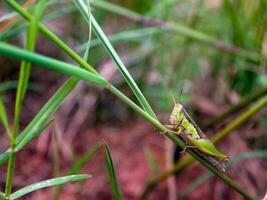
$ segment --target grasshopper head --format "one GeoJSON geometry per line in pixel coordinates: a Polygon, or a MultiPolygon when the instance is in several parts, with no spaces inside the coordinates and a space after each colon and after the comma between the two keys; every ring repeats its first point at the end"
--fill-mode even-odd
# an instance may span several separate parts
{"type": "Polygon", "coordinates": [[[175,105],[170,116],[170,124],[173,125],[177,125],[179,122],[181,117],[179,116],[181,116],[183,112],[183,108],[184,109],[182,104],[178,103],[175,103],[175,105]]]}

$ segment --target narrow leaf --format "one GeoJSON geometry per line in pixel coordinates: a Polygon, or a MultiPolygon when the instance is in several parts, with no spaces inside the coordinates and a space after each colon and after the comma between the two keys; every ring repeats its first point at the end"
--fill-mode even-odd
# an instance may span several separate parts
{"type": "Polygon", "coordinates": [[[121,200],[122,198],[120,189],[118,184],[114,167],[110,151],[106,143],[104,143],[105,151],[105,163],[111,185],[113,195],[115,200],[121,200]]]}
{"type": "Polygon", "coordinates": [[[29,131],[21,141],[22,142],[19,142],[15,149],[16,152],[21,150],[22,149],[29,143],[43,132],[46,128],[50,126],[53,121],[51,120],[47,122],[41,126],[36,129],[33,129],[29,131]]]}
{"type": "Polygon", "coordinates": [[[23,131],[17,138],[17,143],[20,143],[23,139],[25,137],[32,132],[30,131],[33,130],[37,128],[38,127],[42,126],[42,125],[58,108],[63,102],[64,100],[70,92],[74,89],[78,82],[78,79],[74,78],[71,78],[65,82],[47,102],[42,108],[35,116],[33,119],[23,131]]]}
{"type": "Polygon", "coordinates": [[[9,159],[10,153],[10,149],[7,150],[3,153],[0,155],[0,165],[2,165],[9,159]]]}
{"type": "Polygon", "coordinates": [[[97,144],[95,145],[86,152],[76,161],[71,165],[70,169],[67,174],[70,175],[78,173],[81,169],[82,168],[83,168],[85,164],[89,162],[92,157],[96,154],[99,149],[101,145],[99,144],[97,144]]]}
{"type": "Polygon", "coordinates": [[[9,127],[8,119],[5,108],[4,104],[1,97],[0,98],[0,121],[3,125],[3,126],[5,129],[6,133],[7,133],[10,140],[12,139],[11,132],[11,131],[9,127]]]}
{"type": "Polygon", "coordinates": [[[0,54],[10,57],[15,58],[23,59],[33,63],[37,64],[41,67],[46,69],[50,69],[66,75],[74,76],[80,79],[85,80],[92,83],[96,85],[105,86],[108,84],[107,80],[106,80],[100,76],[92,73],[83,69],[81,69],[75,66],[61,61],[34,53],[30,52],[24,50],[8,44],[1,42],[0,43],[0,54]]]}
{"type": "MultiPolygon", "coordinates": [[[[97,153],[101,145],[99,143],[95,145],[86,152],[77,160],[71,165],[70,169],[67,173],[67,175],[71,175],[79,173],[82,168],[83,168],[85,164],[89,162],[92,157],[97,153]]],[[[62,188],[62,186],[58,186],[56,191],[55,196],[58,197],[62,188]]]]}
{"type": "MultiPolygon", "coordinates": [[[[71,79],[67,80],[47,102],[42,108],[35,116],[32,120],[23,131],[20,135],[18,135],[16,143],[19,144],[29,133],[31,136],[31,131],[34,130],[38,129],[38,127],[41,127],[47,120],[58,108],[63,102],[66,97],[68,96],[78,83],[78,79],[74,78],[69,78],[71,79]]],[[[3,165],[7,160],[9,158],[10,152],[8,149],[7,151],[0,155],[0,165],[3,165]]]]}
{"type": "Polygon", "coordinates": [[[98,38],[99,38],[106,49],[116,64],[119,70],[123,77],[130,87],[133,92],[145,111],[149,114],[156,119],[157,118],[155,114],[147,101],[141,91],[132,77],[125,66],[117,53],[100,27],[94,17],[90,12],[89,14],[86,8],[86,6],[82,0],[75,0],[75,2],[78,8],[82,13],[86,21],[90,17],[93,29],[98,38]]]}
{"type": "MultiPolygon", "coordinates": [[[[34,139],[44,131],[52,122],[52,120],[45,123],[45,124],[37,128],[35,127],[28,132],[28,134],[24,134],[26,135],[21,139],[17,140],[17,142],[20,141],[17,145],[15,149],[16,152],[20,151],[22,149],[34,139]]],[[[3,165],[8,159],[10,155],[10,148],[0,155],[0,165],[3,165]]],[[[22,138],[21,135],[20,138],[22,138]]]]}
{"type": "Polygon", "coordinates": [[[23,196],[36,190],[40,189],[57,185],[60,185],[72,182],[75,182],[85,180],[91,177],[91,175],[83,174],[79,174],[81,175],[72,175],[58,178],[50,179],[32,184],[21,189],[11,194],[9,200],[12,200],[17,199],[23,196]]]}

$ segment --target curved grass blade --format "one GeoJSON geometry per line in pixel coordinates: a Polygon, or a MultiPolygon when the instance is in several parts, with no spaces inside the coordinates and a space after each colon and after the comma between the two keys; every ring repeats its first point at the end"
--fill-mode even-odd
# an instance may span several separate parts
{"type": "Polygon", "coordinates": [[[150,114],[150,115],[156,119],[158,119],[157,118],[154,112],[145,98],[141,91],[132,77],[125,66],[117,53],[100,27],[94,17],[90,12],[89,14],[86,8],[86,6],[82,0],[75,0],[75,3],[87,21],[90,15],[90,17],[93,29],[98,38],[99,38],[106,49],[116,64],[120,72],[125,80],[128,84],[145,111],[150,114]]]}
{"type": "Polygon", "coordinates": [[[9,126],[8,119],[5,108],[4,104],[0,95],[0,122],[2,123],[5,130],[8,136],[10,141],[12,140],[11,130],[10,130],[9,126]]]}
{"type": "Polygon", "coordinates": [[[40,55],[35,53],[29,52],[11,45],[1,42],[0,43],[0,54],[10,57],[15,58],[23,59],[33,63],[37,64],[46,69],[50,69],[64,74],[77,77],[80,79],[88,81],[94,84],[102,86],[107,86],[108,82],[100,76],[92,73],[83,69],[81,69],[75,66],[55,59],[40,55]]]}
{"type": "Polygon", "coordinates": [[[118,184],[114,167],[110,151],[106,143],[104,143],[105,153],[105,163],[111,185],[112,189],[112,192],[115,200],[121,200],[122,198],[121,192],[118,184]]]}
{"type": "Polygon", "coordinates": [[[85,174],[81,174],[79,175],[73,175],[62,177],[51,179],[50,179],[32,184],[21,189],[15,192],[10,195],[9,200],[14,200],[19,198],[23,196],[36,190],[40,189],[57,185],[60,185],[72,182],[82,181],[90,178],[91,176],[92,175],[85,174]]]}
{"type": "MultiPolygon", "coordinates": [[[[58,108],[63,102],[64,100],[76,86],[79,80],[75,78],[71,78],[65,82],[57,91],[47,102],[42,108],[35,116],[32,120],[18,137],[17,136],[16,142],[19,144],[27,135],[31,133],[31,130],[36,130],[37,128],[42,126],[47,120],[58,108]]],[[[9,149],[7,151],[0,155],[0,165],[4,164],[8,158],[10,154],[10,153],[9,149]]]]}

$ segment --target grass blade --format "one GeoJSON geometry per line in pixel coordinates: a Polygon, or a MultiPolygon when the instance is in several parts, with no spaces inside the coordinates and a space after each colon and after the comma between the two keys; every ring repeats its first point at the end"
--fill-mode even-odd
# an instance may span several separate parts
{"type": "Polygon", "coordinates": [[[106,143],[104,143],[105,153],[105,162],[106,168],[108,172],[109,178],[111,184],[112,190],[113,195],[115,200],[121,200],[122,198],[119,186],[117,180],[115,171],[111,155],[110,151],[106,143]]]}
{"type": "MultiPolygon", "coordinates": [[[[78,63],[84,68],[91,72],[95,74],[98,74],[97,71],[84,60],[68,46],[61,40],[55,34],[45,27],[42,23],[38,23],[38,27],[42,33],[55,43],[61,48],[78,63]]],[[[5,1],[11,8],[15,10],[24,18],[29,21],[32,20],[33,16],[32,16],[22,7],[15,1],[13,0],[5,0],[5,1]]]]}
{"type": "Polygon", "coordinates": [[[106,49],[116,64],[120,72],[125,80],[128,84],[145,111],[150,114],[150,115],[156,119],[157,118],[154,112],[145,98],[134,80],[121,60],[119,56],[109,41],[107,37],[104,33],[101,28],[98,24],[93,15],[90,14],[86,8],[86,6],[82,0],[75,0],[75,2],[77,6],[87,21],[89,17],[90,17],[93,29],[98,38],[99,38],[106,49]]]}
{"type": "MultiPolygon", "coordinates": [[[[151,27],[147,28],[142,28],[124,31],[116,33],[113,34],[108,36],[109,41],[112,43],[123,41],[129,42],[132,41],[140,41],[144,42],[143,38],[144,39],[146,39],[146,37],[150,36],[155,35],[162,32],[162,30],[156,27],[151,27]]],[[[98,39],[93,39],[95,40],[91,40],[90,47],[92,48],[97,46],[101,44],[101,41],[98,39]]],[[[87,44],[87,43],[79,45],[75,48],[78,52],[85,49],[85,47],[87,44]]]]}
{"type": "Polygon", "coordinates": [[[15,149],[16,152],[21,150],[22,149],[29,143],[38,136],[47,128],[51,125],[53,121],[51,120],[45,123],[41,126],[36,129],[37,130],[31,129],[25,136],[17,145],[15,149]]]}
{"type": "MultiPolygon", "coordinates": [[[[70,169],[67,173],[67,175],[71,175],[79,173],[82,168],[83,168],[85,164],[89,162],[92,157],[96,154],[101,146],[99,143],[95,145],[86,152],[77,160],[71,165],[70,169]]],[[[60,199],[58,198],[62,188],[62,186],[58,186],[55,192],[54,196],[55,198],[53,199],[60,199]]]]}
{"type": "MultiPolygon", "coordinates": [[[[17,133],[19,129],[19,124],[22,105],[23,100],[24,100],[27,88],[30,75],[31,67],[31,63],[25,60],[22,60],[20,70],[19,76],[18,85],[16,96],[15,105],[14,119],[12,133],[11,131],[10,137],[11,135],[10,144],[10,151],[11,153],[9,159],[7,172],[6,179],[5,192],[5,196],[8,198],[10,195],[12,190],[13,180],[15,165],[16,156],[14,150],[16,146],[16,139],[17,133]]],[[[28,27],[27,34],[25,49],[29,51],[33,51],[35,46],[36,41],[37,29],[37,24],[42,15],[42,14],[45,9],[45,2],[46,1],[43,0],[39,1],[35,10],[35,12],[34,16],[30,22],[28,27]]]]}
{"type": "Polygon", "coordinates": [[[58,178],[50,179],[32,184],[21,189],[11,194],[9,200],[14,200],[19,198],[23,196],[36,190],[40,189],[57,185],[60,185],[72,182],[82,181],[90,178],[91,176],[92,175],[85,174],[81,174],[79,175],[72,175],[58,178]]]}
{"type": "Polygon", "coordinates": [[[0,165],[2,165],[9,159],[10,153],[10,149],[7,150],[3,153],[0,155],[0,165]]]}
{"type": "Polygon", "coordinates": [[[79,172],[84,166],[98,151],[101,146],[99,143],[95,145],[82,155],[78,160],[74,162],[70,168],[70,170],[66,173],[69,175],[75,174],[79,172]]]}
{"type": "Polygon", "coordinates": [[[57,91],[48,101],[42,108],[35,116],[33,119],[23,131],[17,138],[17,142],[20,143],[24,137],[34,129],[41,126],[58,108],[62,103],[66,97],[70,94],[70,92],[74,89],[78,82],[78,79],[74,78],[70,78],[72,79],[67,80],[57,91]]]}
{"type": "Polygon", "coordinates": [[[15,58],[23,59],[33,63],[37,64],[46,69],[50,69],[58,72],[64,74],[77,77],[80,79],[88,81],[94,84],[102,86],[106,86],[108,83],[107,81],[98,75],[94,74],[91,72],[79,68],[75,66],[61,61],[44,56],[34,53],[23,50],[12,45],[7,44],[2,42],[0,42],[0,54],[10,57],[15,58]]]}
{"type": "Polygon", "coordinates": [[[0,98],[0,122],[2,123],[5,130],[11,142],[12,138],[11,131],[9,127],[8,119],[5,108],[4,104],[1,97],[0,98]]]}
{"type": "MultiPolygon", "coordinates": [[[[26,134],[25,135],[22,139],[16,141],[20,141],[15,148],[15,152],[17,152],[24,148],[27,144],[28,144],[45,130],[45,129],[54,121],[50,120],[43,125],[39,127],[32,129],[26,134]]],[[[10,148],[0,155],[0,165],[2,165],[7,161],[9,157],[11,152],[10,148]]]]}

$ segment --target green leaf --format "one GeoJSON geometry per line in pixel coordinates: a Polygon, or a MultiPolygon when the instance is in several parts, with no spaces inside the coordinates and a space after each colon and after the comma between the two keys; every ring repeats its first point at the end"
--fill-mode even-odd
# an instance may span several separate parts
{"type": "Polygon", "coordinates": [[[85,174],[82,174],[78,175],[72,175],[58,178],[50,179],[32,184],[21,189],[11,194],[9,200],[14,200],[19,198],[23,196],[36,190],[44,188],[53,186],[58,185],[66,184],[67,183],[80,181],[88,179],[92,176],[90,175],[85,174]]]}
{"type": "Polygon", "coordinates": [[[121,200],[122,198],[122,197],[119,185],[118,184],[114,167],[110,151],[106,143],[104,143],[105,151],[105,163],[111,185],[112,189],[112,192],[115,200],[121,200]]]}
{"type": "MultiPolygon", "coordinates": [[[[19,127],[20,114],[22,109],[22,103],[25,97],[28,86],[29,79],[31,70],[31,63],[25,60],[21,60],[20,70],[18,84],[18,86],[16,96],[15,108],[14,121],[13,126],[12,139],[15,140],[19,127]]],[[[37,28],[37,24],[41,17],[43,12],[45,9],[45,1],[41,0],[37,5],[35,10],[35,14],[31,21],[30,22],[27,31],[27,35],[25,49],[29,51],[34,51],[36,41],[38,26],[37,28]]]]}
{"type": "MultiPolygon", "coordinates": [[[[52,32],[43,25],[44,24],[38,23],[38,27],[42,33],[48,37],[51,40],[61,48],[78,63],[84,68],[91,72],[95,74],[98,74],[95,69],[91,66],[84,60],[75,52],[68,46],[58,37],[52,32]]],[[[33,16],[32,16],[21,6],[16,1],[12,0],[5,0],[5,3],[9,5],[12,9],[16,10],[22,17],[29,21],[33,19],[33,16]]]]}
{"type": "Polygon", "coordinates": [[[7,132],[9,139],[12,140],[11,131],[9,127],[8,119],[5,108],[4,104],[1,97],[0,98],[0,121],[3,125],[3,128],[4,126],[6,132],[7,132]]]}
{"type": "Polygon", "coordinates": [[[63,102],[64,100],[76,86],[79,80],[75,78],[71,78],[65,82],[47,102],[42,108],[35,116],[33,119],[23,131],[17,138],[17,143],[20,143],[23,139],[25,137],[29,134],[32,132],[30,131],[35,129],[35,130],[43,124],[58,108],[63,102]]]}
{"type": "MultiPolygon", "coordinates": [[[[101,145],[99,143],[95,145],[86,152],[77,160],[72,164],[68,172],[67,171],[67,175],[72,175],[80,172],[80,171],[84,166],[85,164],[89,162],[92,157],[97,153],[101,145]]],[[[55,196],[58,197],[62,188],[62,186],[58,186],[56,191],[55,196]]]]}
{"type": "Polygon", "coordinates": [[[0,165],[2,165],[9,159],[10,153],[10,149],[7,150],[3,153],[0,155],[0,165]]]}
{"type": "MultiPolygon", "coordinates": [[[[37,128],[35,127],[28,132],[27,134],[23,135],[25,137],[19,136],[19,140],[16,141],[20,141],[17,145],[15,149],[16,152],[20,151],[22,149],[29,143],[44,131],[53,121],[51,120],[49,121],[37,128]]],[[[3,165],[8,159],[10,155],[10,148],[0,155],[0,165],[3,165]]]]}
{"type": "MultiPolygon", "coordinates": [[[[66,97],[70,94],[77,84],[79,80],[75,78],[71,78],[65,82],[57,91],[47,102],[42,108],[35,116],[32,120],[23,131],[16,139],[17,144],[20,144],[21,141],[29,134],[29,135],[33,134],[31,130],[38,130],[38,128],[42,126],[48,119],[58,108],[63,102],[66,97]]],[[[0,155],[0,165],[4,164],[7,160],[9,158],[10,152],[8,149],[7,151],[0,155]]]]}
{"type": "Polygon", "coordinates": [[[156,119],[157,118],[154,112],[145,98],[141,91],[132,77],[125,66],[117,53],[100,27],[94,17],[90,12],[89,14],[86,8],[86,6],[82,0],[75,0],[75,3],[87,21],[89,17],[90,17],[93,29],[98,38],[99,38],[106,49],[116,64],[119,70],[123,77],[130,87],[133,92],[145,111],[149,114],[156,119]]]}
{"type": "Polygon", "coordinates": [[[106,86],[109,82],[100,76],[93,73],[64,62],[38,54],[30,52],[24,50],[8,44],[1,42],[0,43],[0,54],[10,57],[15,58],[23,59],[36,64],[41,65],[39,66],[46,69],[50,69],[66,75],[74,76],[80,79],[85,80],[99,86],[106,86]]]}
{"type": "Polygon", "coordinates": [[[95,145],[87,151],[77,160],[71,165],[70,169],[67,174],[69,175],[78,173],[85,164],[88,163],[89,160],[96,154],[99,149],[101,145],[99,143],[95,145]]]}
{"type": "Polygon", "coordinates": [[[35,130],[36,129],[31,129],[23,138],[17,145],[15,149],[16,152],[20,151],[22,149],[29,143],[43,132],[46,128],[50,126],[53,121],[51,120],[47,122],[39,127],[35,130]]]}

